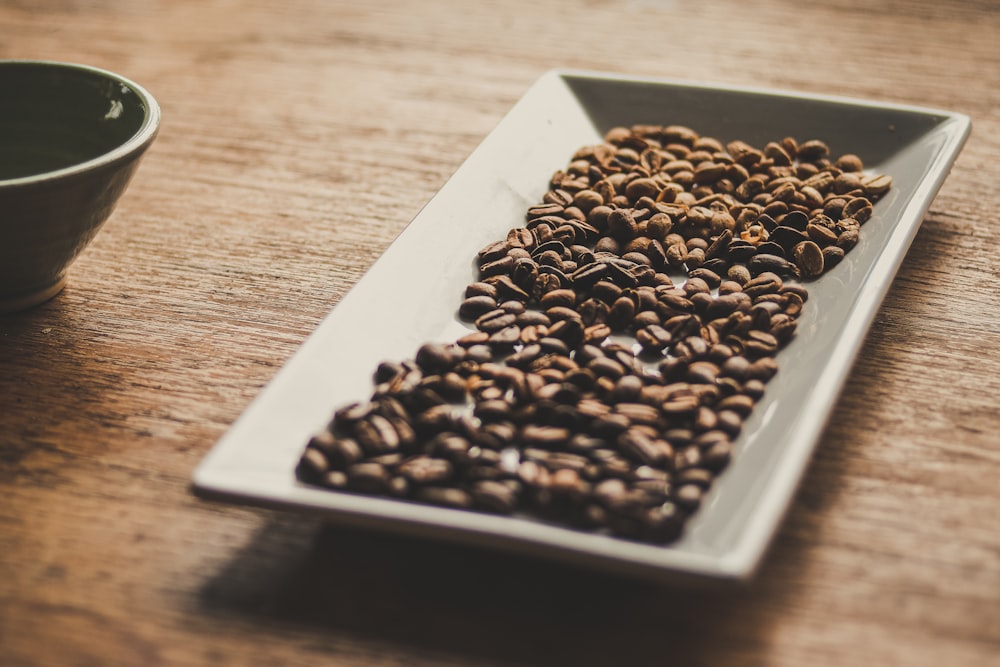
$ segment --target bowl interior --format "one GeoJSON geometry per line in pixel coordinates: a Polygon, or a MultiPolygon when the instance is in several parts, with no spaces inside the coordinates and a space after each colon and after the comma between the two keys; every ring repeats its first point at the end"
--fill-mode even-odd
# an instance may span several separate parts
{"type": "Polygon", "coordinates": [[[109,78],[107,74],[87,68],[17,61],[0,64],[0,153],[0,180],[23,178],[67,168],[100,157],[125,143],[139,132],[147,115],[146,106],[139,94],[124,82],[109,78]]]}

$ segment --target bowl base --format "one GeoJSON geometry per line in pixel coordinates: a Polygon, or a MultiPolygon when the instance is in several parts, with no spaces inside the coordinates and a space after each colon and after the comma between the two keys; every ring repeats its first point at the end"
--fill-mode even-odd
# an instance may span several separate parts
{"type": "Polygon", "coordinates": [[[54,283],[43,288],[27,294],[23,294],[12,297],[0,297],[0,314],[4,314],[11,313],[27,309],[48,301],[62,291],[66,284],[66,278],[64,275],[54,283]]]}

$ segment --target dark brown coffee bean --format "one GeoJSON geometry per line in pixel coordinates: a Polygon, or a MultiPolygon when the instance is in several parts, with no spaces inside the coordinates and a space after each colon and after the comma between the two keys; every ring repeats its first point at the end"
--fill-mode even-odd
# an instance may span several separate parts
{"type": "Polygon", "coordinates": [[[859,241],[859,234],[857,230],[851,229],[847,229],[839,234],[837,241],[837,246],[844,250],[845,252],[849,251],[855,247],[859,241]]]}
{"type": "Polygon", "coordinates": [[[321,484],[330,470],[330,464],[324,453],[315,447],[308,446],[298,462],[295,472],[298,479],[305,482],[315,484],[321,484]]]}
{"type": "Polygon", "coordinates": [[[663,412],[668,415],[680,415],[693,413],[700,405],[700,401],[696,396],[690,395],[680,395],[672,398],[664,402],[660,407],[663,412]]]}
{"type": "Polygon", "coordinates": [[[437,484],[447,481],[452,477],[454,469],[452,464],[449,460],[442,458],[436,458],[424,455],[420,455],[402,462],[396,471],[414,484],[437,484]]]}
{"type": "Polygon", "coordinates": [[[689,272],[689,281],[694,280],[699,281],[707,287],[708,291],[717,289],[720,285],[722,281],[721,277],[713,271],[702,267],[700,267],[689,272]]]}
{"type": "Polygon", "coordinates": [[[530,251],[536,244],[536,239],[530,230],[526,228],[516,228],[510,230],[507,235],[506,243],[509,248],[522,248],[530,251]]]}
{"type": "Polygon", "coordinates": [[[486,313],[496,309],[497,305],[495,298],[483,295],[469,297],[464,300],[461,305],[459,311],[460,318],[470,321],[474,320],[486,313]]]}
{"type": "Polygon", "coordinates": [[[714,363],[707,361],[695,361],[688,366],[686,379],[690,382],[700,384],[714,384],[720,373],[719,367],[714,363]]]}
{"type": "Polygon", "coordinates": [[[488,342],[493,348],[510,349],[520,341],[520,329],[517,325],[512,325],[491,333],[488,342]]]}
{"type": "Polygon", "coordinates": [[[836,246],[830,246],[823,248],[824,264],[827,270],[831,269],[838,264],[845,257],[845,252],[843,248],[836,246]]]}
{"type": "Polygon", "coordinates": [[[440,373],[451,369],[459,358],[459,352],[451,346],[438,343],[428,343],[421,346],[416,353],[415,361],[424,373],[440,373]]]}
{"type": "Polygon", "coordinates": [[[683,313],[690,313],[694,311],[695,307],[688,295],[681,290],[669,290],[658,293],[658,303],[662,306],[664,315],[671,316],[683,313]]]}
{"type": "MultiPolygon", "coordinates": [[[[375,404],[371,402],[356,402],[347,405],[335,411],[331,423],[331,428],[336,429],[343,428],[347,428],[370,415],[375,408],[375,404]]],[[[397,377],[405,375],[405,366],[404,372],[397,374],[397,377]]]]}
{"type": "Polygon", "coordinates": [[[808,236],[805,232],[786,225],[780,225],[771,232],[770,239],[780,245],[786,256],[790,256],[794,248],[801,242],[808,240],[808,236]]]}
{"type": "Polygon", "coordinates": [[[764,254],[758,253],[746,264],[752,275],[758,275],[765,272],[775,273],[779,275],[797,275],[798,271],[797,267],[791,262],[777,255],[771,254],[764,254]]]}
{"type": "Polygon", "coordinates": [[[457,509],[467,509],[473,506],[473,501],[471,495],[465,490],[454,488],[430,486],[418,488],[415,492],[415,498],[426,503],[457,509]]]}
{"type": "Polygon", "coordinates": [[[720,295],[708,303],[707,307],[704,311],[706,317],[711,320],[728,317],[731,314],[738,311],[744,312],[749,309],[751,301],[750,297],[741,291],[737,291],[720,295]]]}
{"type": "Polygon", "coordinates": [[[477,296],[487,296],[496,299],[497,296],[496,287],[486,282],[475,282],[468,285],[466,288],[464,296],[467,298],[477,296]]]}
{"type": "Polygon", "coordinates": [[[549,328],[549,337],[555,338],[564,341],[569,347],[574,348],[580,345],[583,339],[584,328],[581,319],[577,318],[569,318],[557,321],[549,328]]]}
{"type": "Polygon", "coordinates": [[[768,271],[757,274],[754,278],[743,285],[743,293],[754,299],[763,294],[775,293],[782,288],[783,282],[777,273],[768,271]]]}
{"type": "Polygon", "coordinates": [[[547,309],[559,306],[569,308],[573,307],[576,302],[576,293],[571,289],[559,289],[548,292],[539,299],[539,304],[543,309],[547,309]]]}
{"type": "Polygon", "coordinates": [[[793,259],[803,278],[814,278],[820,275],[824,272],[824,255],[820,247],[815,242],[806,240],[799,243],[795,246],[792,252],[793,259]]]}
{"type": "Polygon", "coordinates": [[[479,271],[481,280],[489,277],[509,274],[514,265],[515,261],[513,257],[506,255],[498,259],[481,264],[479,271]]]}
{"type": "Polygon", "coordinates": [[[328,461],[333,468],[342,470],[351,465],[361,460],[364,454],[361,447],[354,439],[348,438],[335,438],[328,448],[324,448],[324,452],[328,461]]]}
{"type": "Polygon", "coordinates": [[[675,490],[673,500],[681,507],[689,511],[694,511],[699,507],[703,493],[702,489],[699,485],[693,484],[686,484],[680,486],[675,490]]]}
{"type": "Polygon", "coordinates": [[[510,514],[516,509],[518,502],[518,486],[500,481],[484,480],[474,484],[471,490],[471,497],[476,507],[495,513],[504,514],[510,514]]]}
{"type": "Polygon", "coordinates": [[[881,174],[863,177],[861,180],[862,187],[865,193],[871,197],[879,197],[889,190],[892,185],[892,180],[891,176],[881,174]]]}
{"type": "Polygon", "coordinates": [[[621,208],[613,210],[609,215],[607,222],[608,233],[620,240],[628,240],[634,237],[638,230],[638,226],[636,222],[633,210],[629,208],[621,208]]]}
{"type": "Polygon", "coordinates": [[[664,351],[670,344],[672,340],[671,334],[659,324],[653,323],[636,331],[635,335],[636,339],[643,348],[645,350],[658,353],[664,351]]]}
{"type": "Polygon", "coordinates": [[[622,288],[607,280],[602,280],[592,286],[590,292],[591,296],[600,300],[610,305],[616,301],[622,294],[622,288]]]}
{"type": "Polygon", "coordinates": [[[390,476],[384,466],[373,462],[359,462],[348,467],[345,472],[349,489],[366,493],[378,494],[388,491],[390,476]]]}
{"type": "Polygon", "coordinates": [[[729,464],[732,454],[732,444],[728,441],[717,441],[702,452],[701,465],[711,471],[719,472],[729,464]]]}
{"type": "Polygon", "coordinates": [[[568,306],[556,305],[546,309],[545,314],[554,322],[559,322],[565,320],[573,320],[582,323],[582,318],[575,308],[568,306]]]}
{"type": "Polygon", "coordinates": [[[579,268],[570,275],[570,281],[576,289],[586,290],[592,287],[604,278],[608,272],[607,264],[595,261],[579,268]]]}
{"type": "Polygon", "coordinates": [[[777,372],[777,364],[772,356],[765,356],[751,363],[748,372],[749,378],[759,380],[763,382],[769,381],[777,372]]]}
{"type": "Polygon", "coordinates": [[[723,398],[715,405],[716,409],[720,411],[731,411],[745,418],[751,413],[755,404],[755,400],[751,396],[744,394],[734,394],[723,398]]]}
{"type": "Polygon", "coordinates": [[[742,264],[735,264],[728,269],[727,276],[729,279],[739,285],[743,285],[751,280],[751,274],[748,268],[742,264]]]}
{"type": "Polygon", "coordinates": [[[533,260],[529,258],[519,258],[515,262],[511,270],[510,276],[511,282],[527,293],[533,292],[539,275],[539,269],[537,263],[533,260]]]}
{"type": "Polygon", "coordinates": [[[836,243],[838,236],[835,230],[831,227],[818,224],[810,223],[807,227],[806,232],[810,239],[822,247],[825,247],[830,245],[836,243]]]}
{"type": "Polygon", "coordinates": [[[585,344],[600,344],[613,333],[610,327],[604,323],[596,323],[584,328],[582,342],[585,344]]]}
{"type": "Polygon", "coordinates": [[[619,331],[624,330],[631,325],[635,315],[636,309],[635,302],[627,296],[621,296],[613,302],[606,319],[606,323],[614,330],[619,331]]]}
{"type": "Polygon", "coordinates": [[[523,427],[518,436],[521,442],[529,446],[541,447],[549,449],[563,446],[569,439],[571,435],[570,431],[564,428],[549,426],[538,426],[530,424],[523,427]]]}
{"type": "Polygon", "coordinates": [[[847,201],[841,213],[843,218],[851,218],[855,220],[860,224],[863,224],[871,218],[874,210],[872,203],[867,198],[861,197],[856,197],[847,201]]]}
{"type": "MultiPolygon", "coordinates": [[[[515,299],[523,302],[527,302],[531,298],[531,294],[527,291],[513,282],[512,278],[508,275],[502,275],[493,277],[488,280],[496,288],[498,300],[504,300],[515,299]]],[[[543,279],[540,275],[536,282],[535,289],[540,288],[538,283],[543,279]]]]}
{"type": "Polygon", "coordinates": [[[668,449],[659,441],[636,429],[629,429],[619,435],[616,442],[620,450],[628,457],[646,465],[655,466],[661,465],[670,453],[668,449]]]}

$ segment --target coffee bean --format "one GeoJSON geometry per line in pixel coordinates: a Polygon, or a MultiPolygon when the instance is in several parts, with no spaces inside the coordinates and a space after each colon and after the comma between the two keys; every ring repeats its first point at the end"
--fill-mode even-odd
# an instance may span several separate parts
{"type": "Polygon", "coordinates": [[[539,300],[539,304],[543,309],[547,309],[559,306],[559,307],[572,308],[576,302],[576,294],[574,290],[570,289],[556,289],[545,294],[539,300]]]}
{"type": "Polygon", "coordinates": [[[856,219],[858,223],[863,224],[871,218],[874,209],[872,203],[867,198],[861,197],[856,197],[846,202],[842,211],[842,217],[856,219]]]}
{"type": "Polygon", "coordinates": [[[345,472],[349,489],[356,491],[375,494],[382,493],[388,490],[390,477],[388,471],[380,464],[372,462],[359,462],[348,467],[345,472]]]}
{"type": "Polygon", "coordinates": [[[471,497],[476,507],[490,512],[502,514],[510,514],[516,509],[518,502],[518,487],[504,482],[491,480],[484,480],[476,483],[471,490],[471,497]]]}
{"type": "Polygon", "coordinates": [[[892,180],[891,176],[881,174],[862,178],[861,181],[864,192],[869,196],[873,197],[877,197],[882,195],[890,189],[892,185],[892,180]]]}
{"type": "Polygon", "coordinates": [[[467,509],[473,506],[473,500],[471,495],[467,491],[457,488],[428,486],[417,489],[414,497],[418,500],[431,504],[458,509],[467,509]]]}
{"type": "Polygon", "coordinates": [[[334,468],[342,470],[363,458],[364,453],[361,447],[354,439],[341,437],[333,439],[329,446],[324,448],[323,450],[330,465],[334,468]]]}
{"type": "Polygon", "coordinates": [[[807,278],[816,278],[824,272],[824,255],[819,245],[810,240],[799,242],[793,249],[792,254],[795,263],[799,270],[802,277],[807,278]]]}
{"type": "Polygon", "coordinates": [[[453,466],[450,461],[442,458],[434,458],[423,454],[404,461],[396,471],[415,484],[438,484],[451,478],[453,471],[453,466]]]}
{"type": "Polygon", "coordinates": [[[844,257],[845,253],[844,248],[837,246],[829,246],[824,248],[823,247],[824,265],[827,269],[837,265],[844,257]]]}
{"type": "Polygon", "coordinates": [[[769,272],[784,276],[794,275],[798,275],[799,271],[795,264],[784,258],[774,254],[758,253],[746,264],[752,275],[759,275],[760,273],[769,272]]]}
{"type": "Polygon", "coordinates": [[[804,232],[787,225],[780,225],[771,232],[770,239],[779,244],[787,257],[799,243],[808,240],[808,235],[804,232]]]}

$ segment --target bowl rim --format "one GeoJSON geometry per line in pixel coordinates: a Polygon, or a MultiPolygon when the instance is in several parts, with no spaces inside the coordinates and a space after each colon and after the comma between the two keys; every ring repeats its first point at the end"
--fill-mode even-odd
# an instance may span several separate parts
{"type": "Polygon", "coordinates": [[[41,67],[87,73],[108,79],[128,88],[137,95],[145,110],[143,120],[137,131],[122,143],[96,157],[62,168],[25,176],[0,180],[0,188],[36,184],[78,175],[125,160],[135,154],[142,153],[152,142],[159,130],[161,118],[161,112],[159,104],[149,91],[142,86],[128,78],[106,69],[79,63],[50,60],[24,59],[0,59],[0,69],[11,67],[41,67]]]}

